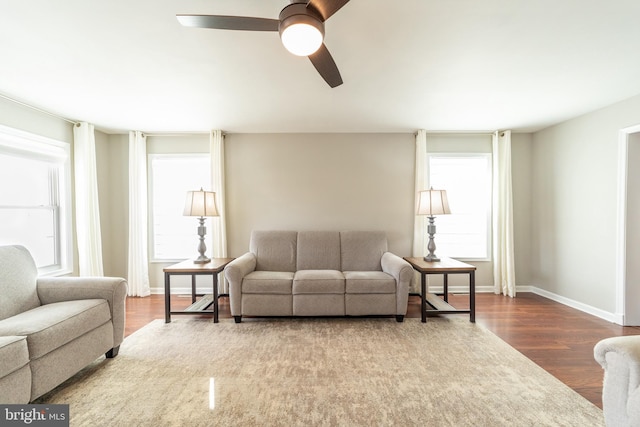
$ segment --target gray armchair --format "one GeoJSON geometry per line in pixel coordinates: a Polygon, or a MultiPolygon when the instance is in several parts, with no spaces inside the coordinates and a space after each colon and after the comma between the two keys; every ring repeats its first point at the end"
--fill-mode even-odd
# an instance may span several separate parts
{"type": "Polygon", "coordinates": [[[602,398],[605,421],[608,427],[640,426],[640,336],[624,336],[604,339],[595,345],[594,356],[596,360],[604,369],[603,394],[602,398]]]}
{"type": "Polygon", "coordinates": [[[0,251],[0,404],[28,403],[54,388],[103,354],[108,358],[115,357],[124,338],[126,281],[120,278],[96,277],[76,277],[38,278],[36,265],[28,251],[23,246],[1,246],[0,251]]]}

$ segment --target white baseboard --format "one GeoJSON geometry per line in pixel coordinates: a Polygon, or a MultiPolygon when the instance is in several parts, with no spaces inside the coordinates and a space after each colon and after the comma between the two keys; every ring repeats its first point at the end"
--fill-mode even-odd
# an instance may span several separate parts
{"type": "Polygon", "coordinates": [[[619,325],[623,324],[622,316],[617,314],[608,312],[586,304],[561,296],[534,286],[517,286],[517,292],[531,292],[567,306],[619,325]]]}
{"type": "MultiPolygon", "coordinates": [[[[594,316],[619,325],[623,325],[623,320],[622,315],[605,311],[577,301],[561,296],[534,286],[517,286],[516,292],[530,292],[542,296],[551,300],[594,316]]],[[[468,286],[449,286],[449,292],[454,293],[469,293],[468,286]]],[[[493,293],[495,288],[491,285],[476,286],[476,293],[493,293]]],[[[429,291],[433,293],[438,293],[443,291],[442,286],[430,286],[429,291]]]]}

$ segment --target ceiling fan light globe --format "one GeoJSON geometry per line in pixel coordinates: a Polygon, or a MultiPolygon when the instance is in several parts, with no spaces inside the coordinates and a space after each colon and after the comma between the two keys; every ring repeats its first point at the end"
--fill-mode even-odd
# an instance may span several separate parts
{"type": "Polygon", "coordinates": [[[297,56],[309,56],[319,49],[323,42],[323,34],[315,27],[305,23],[298,23],[289,26],[282,31],[281,38],[283,44],[288,51],[297,56]]]}

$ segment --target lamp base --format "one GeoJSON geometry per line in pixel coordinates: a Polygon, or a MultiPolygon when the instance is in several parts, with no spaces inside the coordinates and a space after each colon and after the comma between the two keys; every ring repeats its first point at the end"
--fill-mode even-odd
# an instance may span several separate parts
{"type": "Polygon", "coordinates": [[[201,256],[199,257],[193,261],[195,265],[196,264],[205,264],[210,262],[211,260],[211,259],[205,256],[201,256]]]}
{"type": "Polygon", "coordinates": [[[205,218],[200,216],[199,221],[198,233],[199,239],[199,243],[198,247],[199,257],[193,261],[196,264],[206,264],[212,260],[205,255],[206,250],[206,246],[204,242],[204,238],[206,234],[206,228],[204,225],[205,218]]]}
{"type": "Polygon", "coordinates": [[[440,261],[440,258],[430,255],[428,255],[423,258],[426,262],[436,262],[440,261]]]}

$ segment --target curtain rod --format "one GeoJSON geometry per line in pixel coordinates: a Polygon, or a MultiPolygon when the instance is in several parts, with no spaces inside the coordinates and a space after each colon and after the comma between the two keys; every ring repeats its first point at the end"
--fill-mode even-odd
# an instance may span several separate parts
{"type": "MultiPolygon", "coordinates": [[[[485,131],[479,130],[465,131],[457,130],[459,131],[451,130],[443,130],[439,131],[425,131],[427,135],[449,135],[453,134],[464,135],[492,135],[497,131],[485,131]]],[[[417,135],[417,131],[415,134],[417,135]]]]}
{"type": "Polygon", "coordinates": [[[210,132],[194,132],[172,133],[150,133],[142,131],[143,134],[147,137],[175,137],[188,136],[195,135],[193,136],[202,135],[209,135],[210,132]]]}
{"type": "Polygon", "coordinates": [[[15,99],[0,93],[0,97],[7,100],[20,105],[41,113],[63,120],[74,125],[78,125],[80,123],[61,116],[28,104],[24,102],[15,99]]]}

